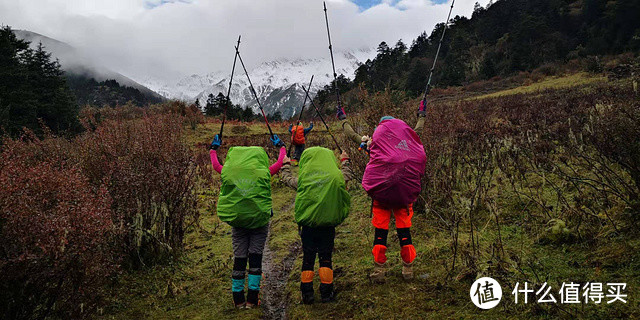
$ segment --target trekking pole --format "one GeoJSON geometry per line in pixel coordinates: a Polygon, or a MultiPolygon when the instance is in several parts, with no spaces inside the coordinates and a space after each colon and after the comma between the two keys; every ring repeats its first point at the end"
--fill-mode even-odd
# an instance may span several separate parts
{"type": "Polygon", "coordinates": [[[303,87],[303,91],[304,90],[306,95],[309,99],[310,100],[312,105],[315,109],[317,113],[327,130],[329,134],[332,138],[337,147],[341,153],[343,152],[342,148],[339,145],[335,137],[332,133],[329,127],[323,117],[319,109],[315,104],[313,100],[310,96],[308,91],[303,87]]]}
{"type": "Polygon", "coordinates": [[[455,0],[453,0],[451,6],[441,37],[439,41],[439,44],[437,50],[429,76],[427,84],[425,88],[422,100],[425,105],[426,105],[426,97],[429,92],[431,88],[431,84],[432,76],[434,71],[441,47],[447,28],[449,24],[450,17],[454,6],[455,0]]]}
{"type": "Polygon", "coordinates": [[[341,103],[341,99],[337,81],[337,75],[335,67],[333,51],[332,50],[332,44],[331,40],[328,20],[326,2],[323,2],[325,19],[328,38],[329,44],[329,48],[331,57],[332,67],[334,79],[334,85],[336,93],[337,102],[338,104],[337,108],[340,109],[342,108],[341,103]]]}
{"type": "Polygon", "coordinates": [[[225,105],[222,122],[220,130],[219,136],[222,140],[223,133],[223,130],[226,118],[227,111],[228,105],[229,104],[231,103],[229,98],[233,79],[238,53],[239,46],[240,44],[241,37],[240,35],[237,42],[237,46],[235,47],[236,51],[233,64],[232,71],[230,78],[228,91],[226,97],[225,105]]]}
{"type": "Polygon", "coordinates": [[[259,99],[255,90],[253,86],[250,78],[242,59],[240,54],[238,48],[236,48],[236,53],[240,61],[244,71],[250,85],[250,90],[252,93],[261,111],[270,134],[273,139],[274,135],[270,126],[267,118],[259,99]]]}
{"type": "MultiPolygon", "coordinates": [[[[296,125],[298,125],[301,120],[302,115],[305,107],[308,96],[306,94],[304,100],[296,125]]],[[[294,139],[295,139],[297,130],[295,131],[293,131],[292,141],[288,150],[287,156],[290,157],[291,149],[292,148],[294,139]]],[[[310,90],[314,76],[312,75],[309,85],[308,90],[310,90]]]]}

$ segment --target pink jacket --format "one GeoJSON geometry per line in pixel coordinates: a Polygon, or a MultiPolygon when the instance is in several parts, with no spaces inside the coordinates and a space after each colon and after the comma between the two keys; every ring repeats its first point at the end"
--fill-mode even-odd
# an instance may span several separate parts
{"type": "MultiPolygon", "coordinates": [[[[280,151],[279,152],[279,156],[277,162],[276,162],[269,167],[269,170],[272,176],[279,172],[279,171],[283,165],[283,161],[285,156],[286,156],[286,151],[285,147],[281,147],[280,151]]],[[[220,164],[218,159],[216,150],[210,150],[210,154],[211,162],[215,171],[219,173],[221,173],[223,167],[224,166],[220,164]]]]}

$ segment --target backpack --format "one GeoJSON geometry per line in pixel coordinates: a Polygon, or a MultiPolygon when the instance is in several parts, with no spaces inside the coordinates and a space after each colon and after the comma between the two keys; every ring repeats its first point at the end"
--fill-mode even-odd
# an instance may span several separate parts
{"type": "Polygon", "coordinates": [[[217,208],[217,213],[220,219],[232,226],[252,229],[266,226],[271,216],[272,205],[271,190],[271,175],[268,167],[269,163],[267,154],[262,147],[231,147],[228,152],[221,174],[222,183],[217,208]]]}
{"type": "Polygon", "coordinates": [[[421,189],[421,179],[424,174],[426,163],[426,156],[424,148],[417,134],[403,121],[396,119],[389,119],[381,122],[373,134],[370,150],[370,158],[365,170],[362,182],[363,187],[370,197],[388,206],[395,208],[404,207],[416,201],[421,189]]]}
{"type": "Polygon", "coordinates": [[[305,142],[304,127],[300,125],[297,125],[292,127],[292,143],[295,145],[301,145],[305,144],[305,142]]]}
{"type": "Polygon", "coordinates": [[[346,189],[346,184],[342,173],[338,167],[335,156],[331,150],[321,147],[312,147],[305,150],[302,154],[299,167],[297,195],[295,201],[295,222],[302,226],[319,227],[337,226],[342,223],[349,214],[351,198],[346,189]]]}

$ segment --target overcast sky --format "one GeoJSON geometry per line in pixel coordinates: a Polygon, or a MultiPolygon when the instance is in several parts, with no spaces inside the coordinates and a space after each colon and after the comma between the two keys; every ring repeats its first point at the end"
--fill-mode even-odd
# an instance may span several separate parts
{"type": "MultiPolygon", "coordinates": [[[[0,0],[0,24],[8,25],[15,29],[25,29],[66,42],[73,46],[88,52],[106,66],[127,75],[140,79],[146,75],[165,78],[230,69],[234,54],[233,47],[238,36],[242,35],[241,53],[248,67],[274,58],[323,57],[328,56],[326,32],[321,0],[81,0],[0,0]]],[[[393,45],[399,38],[408,44],[423,30],[431,31],[435,24],[445,19],[451,2],[439,0],[327,0],[334,49],[341,50],[369,47],[374,48],[383,40],[393,45]]],[[[470,16],[476,0],[457,0],[452,14],[470,16]]],[[[480,0],[483,6],[489,0],[480,0]]]]}

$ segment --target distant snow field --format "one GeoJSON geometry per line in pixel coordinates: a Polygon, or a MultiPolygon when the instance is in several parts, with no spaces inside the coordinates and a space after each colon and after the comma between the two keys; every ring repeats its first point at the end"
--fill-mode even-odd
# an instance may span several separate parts
{"type": "MultiPolygon", "coordinates": [[[[278,112],[286,119],[295,115],[300,108],[304,100],[304,93],[302,86],[306,87],[312,75],[315,77],[310,92],[313,95],[333,80],[331,61],[328,56],[326,59],[279,59],[262,63],[249,71],[252,82],[264,108],[266,113],[271,114],[278,112]]],[[[138,79],[140,83],[169,99],[174,99],[192,102],[198,99],[203,107],[209,94],[216,95],[220,92],[227,93],[230,72],[217,71],[202,75],[195,74],[181,79],[175,83],[167,83],[154,78],[138,79]]],[[[375,50],[361,49],[360,50],[335,52],[336,73],[352,78],[359,64],[375,56],[375,50]]],[[[230,98],[234,104],[238,104],[244,107],[250,107],[257,113],[258,106],[250,91],[248,82],[241,68],[236,68],[231,91],[230,98]]]]}

